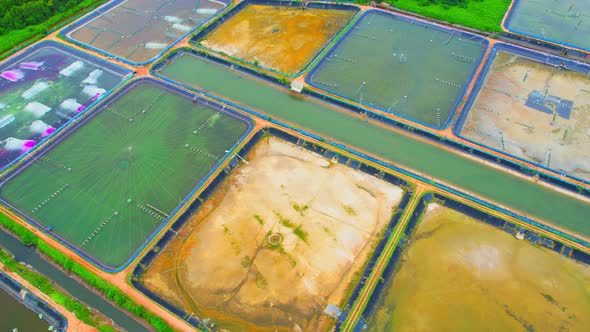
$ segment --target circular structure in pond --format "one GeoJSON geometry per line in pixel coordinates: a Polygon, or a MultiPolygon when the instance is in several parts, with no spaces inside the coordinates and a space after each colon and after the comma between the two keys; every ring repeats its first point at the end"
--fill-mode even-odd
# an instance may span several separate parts
{"type": "Polygon", "coordinates": [[[273,233],[267,236],[267,241],[271,246],[275,246],[280,245],[283,239],[282,235],[278,233],[273,233]]]}

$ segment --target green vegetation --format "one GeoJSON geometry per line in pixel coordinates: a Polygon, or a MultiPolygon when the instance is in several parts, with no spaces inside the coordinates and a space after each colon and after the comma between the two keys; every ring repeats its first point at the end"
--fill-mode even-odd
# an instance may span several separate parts
{"type": "MultiPolygon", "coordinates": [[[[162,319],[135,302],[119,289],[72,260],[60,251],[54,248],[25,228],[5,215],[0,214],[0,224],[22,239],[28,241],[30,246],[35,246],[43,253],[66,270],[74,273],[82,279],[90,286],[96,289],[108,299],[114,302],[121,307],[126,309],[136,316],[145,320],[155,328],[155,330],[164,332],[173,331],[167,323],[162,319]]],[[[44,277],[32,272],[23,266],[11,259],[9,255],[3,251],[0,251],[0,261],[8,267],[17,273],[26,280],[37,286],[41,291],[47,294],[60,304],[73,313],[82,321],[103,331],[110,331],[109,326],[99,325],[94,318],[86,306],[56,290],[54,286],[44,277]]]]}
{"type": "Polygon", "coordinates": [[[259,215],[255,214],[254,217],[258,222],[261,226],[264,225],[264,221],[259,215]]]}
{"type": "Polygon", "coordinates": [[[102,331],[117,331],[110,326],[100,323],[91,310],[87,308],[84,304],[56,289],[47,278],[28,269],[26,266],[14,261],[8,253],[0,249],[0,261],[10,270],[16,273],[24,279],[36,287],[42,292],[46,294],[56,302],[75,314],[77,318],[88,325],[96,328],[102,331]]]}
{"type": "Polygon", "coordinates": [[[255,274],[255,282],[258,287],[264,289],[268,284],[267,280],[266,279],[260,272],[256,271],[255,274]]]}
{"type": "Polygon", "coordinates": [[[308,234],[307,232],[303,230],[301,225],[296,225],[290,220],[284,217],[279,213],[277,211],[273,211],[275,215],[279,218],[279,223],[285,227],[286,227],[292,230],[295,235],[299,238],[305,243],[309,245],[308,240],[308,234]]]}
{"type": "Polygon", "coordinates": [[[241,265],[245,268],[246,268],[250,267],[252,263],[252,259],[248,256],[245,256],[241,261],[241,265]]]}
{"type": "Polygon", "coordinates": [[[300,213],[301,216],[304,216],[304,214],[309,208],[309,206],[307,205],[300,205],[296,203],[294,203],[293,206],[294,210],[300,213]]]}
{"type": "Polygon", "coordinates": [[[343,205],[343,208],[347,214],[347,215],[352,216],[356,216],[357,214],[355,210],[352,206],[348,205],[343,205]]]}
{"type": "Polygon", "coordinates": [[[485,31],[498,32],[502,31],[500,24],[512,0],[384,0],[388,3],[395,7],[439,20],[485,31]]]}
{"type": "Polygon", "coordinates": [[[279,223],[285,227],[292,229],[294,229],[296,226],[292,221],[282,216],[279,212],[275,211],[273,211],[273,212],[279,220],[279,223]]]}
{"type": "Polygon", "coordinates": [[[0,54],[9,50],[28,40],[31,42],[36,41],[49,32],[61,22],[81,12],[85,12],[96,7],[104,2],[104,0],[86,0],[82,1],[68,0],[54,0],[50,1],[36,0],[0,0],[0,54]]]}
{"type": "Polygon", "coordinates": [[[287,253],[283,247],[279,244],[278,248],[277,249],[280,255],[285,256],[288,260],[292,267],[294,267],[296,266],[296,262],[294,258],[289,254],[287,253]]]}
{"type": "Polygon", "coordinates": [[[552,303],[556,303],[555,299],[550,295],[548,294],[542,294],[543,297],[548,301],[552,303]]]}
{"type": "Polygon", "coordinates": [[[291,82],[289,79],[285,78],[278,78],[278,82],[282,85],[286,86],[290,86],[291,82]]]}
{"type": "Polygon", "coordinates": [[[293,229],[293,233],[298,237],[305,243],[309,245],[308,238],[308,233],[301,228],[301,225],[300,225],[293,229]]]}

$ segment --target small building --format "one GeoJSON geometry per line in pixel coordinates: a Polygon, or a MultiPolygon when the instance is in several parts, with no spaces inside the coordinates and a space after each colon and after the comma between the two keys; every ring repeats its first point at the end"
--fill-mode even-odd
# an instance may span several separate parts
{"type": "Polygon", "coordinates": [[[298,81],[293,81],[291,84],[291,90],[295,91],[296,92],[301,93],[303,89],[304,86],[302,82],[298,81]]]}
{"type": "Polygon", "coordinates": [[[341,316],[342,312],[339,307],[333,304],[329,303],[326,307],[323,313],[333,318],[337,319],[341,316]]]}

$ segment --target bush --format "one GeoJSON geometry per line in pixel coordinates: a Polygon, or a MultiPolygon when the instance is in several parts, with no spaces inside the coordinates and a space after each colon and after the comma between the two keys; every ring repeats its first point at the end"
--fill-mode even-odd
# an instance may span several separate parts
{"type": "Polygon", "coordinates": [[[57,0],[50,1],[32,0],[16,1],[0,0],[0,55],[26,41],[33,42],[41,38],[49,32],[55,26],[80,12],[85,12],[100,5],[105,0],[87,0],[79,1],[57,0]]]}
{"type": "Polygon", "coordinates": [[[439,20],[485,31],[502,31],[500,24],[510,4],[511,0],[384,0],[388,3],[397,8],[413,12],[439,20]]]}

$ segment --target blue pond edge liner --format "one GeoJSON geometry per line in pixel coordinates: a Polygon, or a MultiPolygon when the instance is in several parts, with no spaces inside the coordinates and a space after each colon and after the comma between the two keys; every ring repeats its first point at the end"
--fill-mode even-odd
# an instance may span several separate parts
{"type": "Polygon", "coordinates": [[[0,69],[14,65],[31,54],[44,48],[55,48],[68,54],[69,55],[97,66],[105,68],[121,76],[121,81],[115,86],[102,95],[89,105],[82,111],[58,128],[48,136],[35,144],[33,148],[15,159],[1,168],[0,173],[3,173],[10,168],[32,155],[44,144],[69,127],[72,123],[76,121],[113,92],[129,81],[134,74],[134,72],[114,64],[108,62],[89,54],[82,52],[64,44],[53,41],[41,41],[28,48],[16,56],[11,57],[0,63],[0,69]]]}
{"type": "Polygon", "coordinates": [[[505,52],[538,62],[554,66],[564,66],[569,70],[575,71],[586,74],[590,74],[590,65],[575,61],[532,50],[526,49],[521,47],[499,42],[494,45],[479,76],[476,81],[471,93],[468,97],[462,110],[453,128],[453,133],[457,136],[472,143],[482,146],[520,161],[543,169],[590,185],[590,180],[583,179],[555,169],[546,166],[542,164],[504,151],[463,136],[461,133],[471,111],[487,79],[489,73],[499,51],[500,52],[505,52]]]}
{"type": "MultiPolygon", "coordinates": [[[[524,240],[551,250],[559,254],[572,259],[583,264],[590,265],[590,254],[567,246],[550,238],[544,237],[537,233],[518,226],[499,217],[493,216],[474,207],[454,200],[442,194],[434,193],[425,193],[421,198],[404,230],[404,237],[400,238],[391,256],[389,261],[372,293],[370,298],[359,319],[355,324],[355,331],[360,331],[374,312],[375,307],[379,301],[384,290],[389,285],[397,266],[398,261],[406,247],[407,241],[412,235],[425,210],[430,203],[437,202],[444,202],[444,207],[449,208],[479,221],[490,225],[506,232],[514,236],[519,232],[523,233],[525,237],[524,240]]],[[[360,283],[357,287],[359,292],[363,287],[360,283]]],[[[341,326],[337,326],[337,331],[341,326]]],[[[348,303],[352,305],[353,301],[348,303]]]]}
{"type": "MultiPolygon", "coordinates": [[[[210,184],[178,219],[174,223],[171,227],[135,267],[131,276],[131,282],[134,287],[165,308],[186,321],[193,326],[203,330],[208,329],[206,325],[196,317],[188,312],[169,302],[143,285],[140,279],[157,257],[188,221],[205,203],[215,192],[219,186],[229,177],[234,169],[240,165],[235,158],[230,165],[220,172],[210,184]]],[[[259,130],[242,148],[235,152],[243,156],[247,155],[258,142],[266,135],[270,135],[291,143],[329,159],[335,158],[338,163],[375,177],[379,178],[398,187],[406,187],[410,184],[394,175],[379,170],[358,160],[346,157],[318,145],[275,128],[270,127],[259,130]]],[[[385,234],[374,251],[363,272],[363,278],[369,276],[372,271],[375,262],[385,247],[388,238],[392,233],[407,205],[412,195],[405,190],[402,198],[385,229],[385,234]]]]}
{"type": "Polygon", "coordinates": [[[116,0],[94,10],[86,16],[71,24],[59,32],[60,37],[70,41],[77,45],[94,51],[105,56],[125,63],[134,66],[140,66],[149,64],[155,61],[175,46],[180,41],[195,32],[210,21],[220,13],[226,10],[231,3],[231,0],[217,0],[215,1],[225,3],[225,6],[208,17],[208,18],[174,41],[154,57],[146,61],[138,62],[131,61],[98,48],[70,37],[71,34],[91,21],[101,16],[105,15],[111,10],[126,2],[128,0],[116,0]]]}
{"type": "MultiPolygon", "coordinates": [[[[353,22],[359,17],[360,9],[353,5],[348,4],[328,3],[314,1],[307,4],[307,8],[316,9],[325,9],[349,11],[354,11],[355,15],[345,24],[339,32],[334,35],[314,57],[304,68],[297,73],[293,74],[288,74],[269,68],[261,66],[251,61],[240,58],[227,55],[235,61],[241,62],[261,69],[272,73],[292,78],[296,77],[307,71],[324,52],[331,47],[332,43],[343,35],[343,31],[351,27],[353,22]]],[[[190,40],[190,44],[196,47],[204,49],[213,53],[220,54],[219,52],[199,44],[199,40],[205,37],[219,26],[225,23],[226,20],[229,20],[249,5],[261,5],[297,8],[301,6],[300,2],[284,0],[283,1],[275,0],[244,0],[238,4],[229,11],[220,16],[196,34],[190,40]]]]}
{"type": "Polygon", "coordinates": [[[572,44],[562,41],[550,38],[547,38],[537,34],[524,32],[524,31],[511,27],[511,23],[515,16],[521,2],[520,0],[512,0],[513,2],[510,10],[506,13],[506,17],[503,26],[507,31],[524,36],[530,38],[545,41],[550,43],[577,49],[583,50],[590,53],[590,48],[572,44]]]}
{"type": "Polygon", "coordinates": [[[63,332],[67,330],[68,324],[66,318],[58,311],[29,291],[23,286],[4,272],[0,270],[0,292],[5,291],[16,301],[21,303],[30,310],[37,314],[41,314],[43,319],[49,324],[53,326],[53,330],[63,332]],[[26,291],[25,298],[20,298],[21,291],[26,291]]]}
{"type": "Polygon", "coordinates": [[[347,30],[343,36],[336,41],[325,55],[318,61],[305,78],[306,83],[320,90],[326,91],[332,94],[353,102],[360,103],[359,101],[340,93],[314,83],[313,78],[317,71],[321,70],[323,63],[337,51],[341,43],[345,41],[358,25],[362,24],[367,15],[373,13],[410,23],[424,26],[436,30],[477,41],[482,44],[482,50],[481,54],[475,63],[476,65],[469,76],[466,80],[460,92],[457,96],[457,100],[449,113],[448,117],[441,126],[437,126],[421,121],[415,119],[409,116],[398,113],[391,112],[381,107],[368,103],[362,103],[362,104],[379,110],[385,113],[392,114],[399,117],[436,130],[443,130],[449,127],[467,92],[471,83],[475,77],[484,57],[489,47],[489,41],[485,38],[475,34],[449,27],[444,26],[420,19],[403,16],[390,12],[377,9],[369,9],[363,13],[350,29],[347,30]]]}
{"type": "Polygon", "coordinates": [[[545,49],[554,51],[563,54],[567,51],[567,54],[573,56],[578,57],[584,59],[590,59],[590,54],[580,51],[572,49],[541,40],[533,39],[529,37],[510,32],[505,32],[500,35],[501,37],[519,42],[523,42],[529,45],[532,45],[531,48],[538,47],[545,49]]]}
{"type": "MultiPolygon", "coordinates": [[[[199,51],[192,49],[179,49],[157,63],[152,67],[151,74],[170,83],[198,93],[259,118],[264,119],[275,124],[297,132],[304,136],[328,143],[344,150],[351,154],[370,161],[432,185],[436,187],[500,212],[522,221],[590,248],[590,242],[575,237],[546,225],[536,222],[529,218],[502,208],[433,180],[357,151],[342,144],[321,137],[302,129],[294,127],[288,124],[253,110],[216,96],[207,91],[168,78],[158,73],[160,69],[181,54],[188,54],[204,61],[208,61],[215,65],[219,65],[227,67],[257,79],[272,83],[278,88],[288,91],[286,87],[275,78],[265,76],[246,67],[237,66],[225,60],[199,53],[199,51]]],[[[316,101],[338,106],[348,111],[358,114],[366,114],[372,119],[380,122],[385,125],[409,131],[420,136],[437,142],[456,150],[462,151],[530,177],[536,176],[545,182],[586,197],[590,197],[590,189],[580,187],[570,182],[552,175],[538,172],[525,166],[478,149],[450,140],[431,132],[400,123],[392,119],[334,98],[312,91],[304,90],[303,93],[316,101]]]]}
{"type": "MultiPolygon", "coordinates": [[[[179,211],[192,200],[194,195],[203,185],[231,155],[226,153],[209,171],[184,198],[183,200],[155,230],[150,235],[143,243],[124,264],[118,267],[113,267],[105,264],[59,235],[53,232],[47,230],[47,225],[44,225],[12,205],[3,198],[0,198],[0,203],[8,207],[18,215],[29,223],[56,240],[101,270],[111,273],[115,273],[121,271],[131,264],[146,247],[158,234],[162,230],[174,219],[179,211]]],[[[204,102],[197,96],[180,88],[152,78],[139,78],[132,81],[114,94],[110,99],[98,107],[87,117],[77,124],[75,128],[60,136],[55,141],[39,150],[37,157],[40,157],[62,142],[92,119],[129,90],[139,84],[146,83],[151,84],[181,96],[192,99],[195,102],[217,110],[228,116],[243,121],[249,126],[230,149],[232,150],[242,142],[251,132],[254,128],[254,121],[249,117],[217,103],[208,101],[204,102]]],[[[25,169],[35,161],[31,159],[24,165],[4,180],[0,185],[0,192],[3,185],[18,174],[25,169]]]]}

